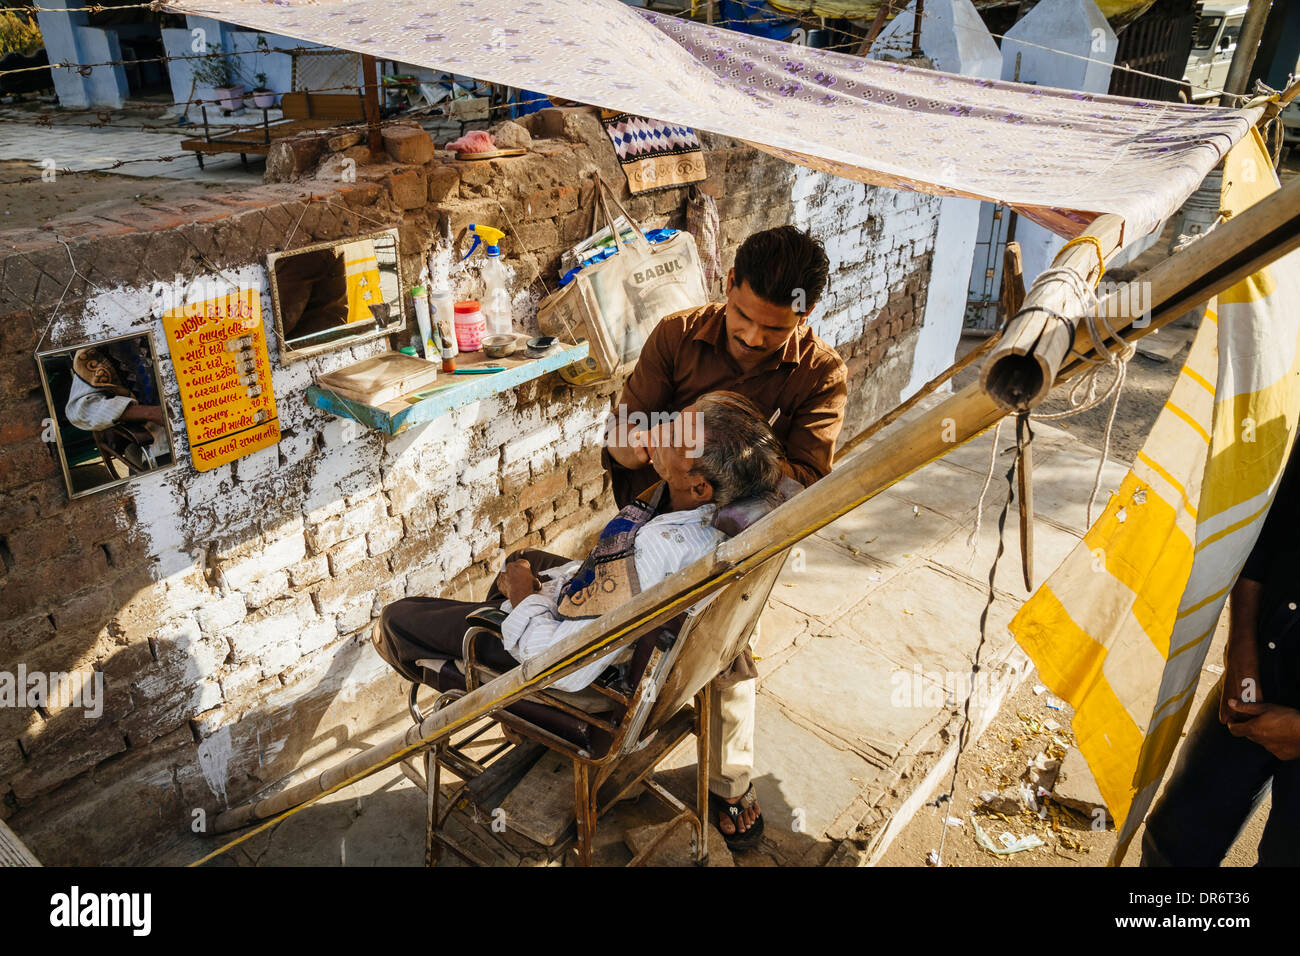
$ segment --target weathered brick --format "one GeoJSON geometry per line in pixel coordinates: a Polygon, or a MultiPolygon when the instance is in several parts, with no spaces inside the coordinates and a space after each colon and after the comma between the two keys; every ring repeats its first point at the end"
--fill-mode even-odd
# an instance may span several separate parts
{"type": "Polygon", "coordinates": [[[554,515],[556,520],[562,519],[572,514],[578,510],[581,499],[579,489],[571,489],[556,500],[554,504],[554,515]]]}
{"type": "Polygon", "coordinates": [[[432,204],[440,204],[455,196],[458,192],[460,181],[460,173],[456,168],[443,164],[432,164],[427,168],[428,192],[428,201],[432,204]]]}
{"type": "Polygon", "coordinates": [[[434,145],[428,133],[419,127],[411,126],[390,126],[382,128],[382,136],[385,150],[393,161],[399,163],[417,165],[429,162],[433,157],[434,145]]]}
{"type": "Polygon", "coordinates": [[[247,605],[250,609],[260,609],[272,601],[284,595],[289,590],[288,572],[281,570],[264,576],[246,587],[244,594],[247,605]]]}
{"type": "Polygon", "coordinates": [[[369,555],[376,555],[383,554],[392,550],[402,540],[404,533],[404,526],[401,518],[388,518],[376,524],[366,537],[369,555]]]}
{"type": "Polygon", "coordinates": [[[427,201],[428,189],[422,169],[405,169],[393,173],[388,177],[387,186],[393,198],[394,203],[401,209],[413,209],[423,206],[427,201]]]}
{"type": "Polygon", "coordinates": [[[585,504],[595,501],[604,491],[606,483],[604,478],[598,478],[587,483],[581,486],[580,490],[582,503],[585,504]]]}
{"type": "Polygon", "coordinates": [[[349,602],[372,590],[390,574],[384,555],[362,559],[351,566],[345,574],[331,578],[321,585],[316,592],[322,614],[333,614],[349,602]]]}
{"type": "Polygon", "coordinates": [[[304,588],[324,579],[329,574],[327,557],[323,554],[318,554],[294,565],[288,569],[289,581],[294,588],[304,588]]]}
{"type": "Polygon", "coordinates": [[[111,757],[126,750],[126,742],[121,732],[114,726],[101,726],[75,736],[59,749],[57,756],[47,755],[32,759],[10,782],[15,796],[21,801],[30,801],[111,757]]]}
{"type": "Polygon", "coordinates": [[[336,577],[345,573],[367,556],[367,545],[365,537],[358,537],[335,546],[328,554],[330,573],[336,577]]]}
{"type": "Polygon", "coordinates": [[[554,505],[550,502],[526,510],[528,518],[530,532],[537,531],[553,520],[554,514],[554,505]]]}
{"type": "Polygon", "coordinates": [[[529,532],[529,522],[527,516],[523,514],[513,514],[505,519],[502,528],[502,535],[504,546],[513,550],[516,546],[515,542],[523,538],[529,532]]]}
{"type": "Polygon", "coordinates": [[[518,509],[528,509],[560,497],[569,486],[569,477],[563,470],[556,470],[540,480],[532,482],[523,488],[518,497],[518,509]]]}

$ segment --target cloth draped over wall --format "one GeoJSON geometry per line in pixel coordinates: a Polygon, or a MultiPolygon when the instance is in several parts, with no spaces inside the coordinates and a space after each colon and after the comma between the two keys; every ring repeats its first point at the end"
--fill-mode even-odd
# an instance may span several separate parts
{"type": "MultiPolygon", "coordinates": [[[[1074,707],[1073,731],[1120,831],[1113,862],[1119,862],[1152,801],[1189,713],[1201,670],[1229,592],[1259,534],[1290,453],[1300,409],[1300,253],[1294,251],[1212,299],[1184,367],[1133,466],[1093,527],[1012,620],[1011,631],[1036,665],[1045,684],[1074,707]]],[[[1226,157],[1221,209],[1234,216],[1279,188],[1261,139],[1254,130],[1226,157]]]]}
{"type": "Polygon", "coordinates": [[[1252,124],[1244,111],[1130,99],[954,75],[775,41],[629,7],[616,0],[461,0],[433,5],[424,0],[174,0],[166,9],[561,97],[734,137],[799,164],[870,184],[1005,203],[1063,236],[1074,237],[1097,215],[1111,212],[1126,219],[1125,244],[1151,231],[1177,208],[1252,124]]]}

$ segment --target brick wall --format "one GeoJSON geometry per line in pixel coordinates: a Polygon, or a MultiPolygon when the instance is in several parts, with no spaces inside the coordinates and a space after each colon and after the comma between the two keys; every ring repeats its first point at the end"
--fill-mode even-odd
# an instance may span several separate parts
{"type": "MultiPolygon", "coordinates": [[[[404,712],[403,687],[367,645],[370,625],[384,605],[407,594],[480,598],[504,551],[528,545],[577,554],[612,509],[597,442],[619,383],[583,392],[551,376],[390,438],[309,407],[303,393],[315,376],[384,350],[380,341],[273,369],[273,383],[284,436],[279,445],[202,474],[190,467],[177,386],[151,306],[155,284],[215,275],[265,288],[266,253],[399,225],[407,282],[419,273],[420,254],[447,224],[458,239],[470,221],[505,227],[504,258],[515,279],[517,311],[530,323],[544,283],[553,289],[560,252],[586,235],[592,217],[591,170],[627,191],[610,146],[592,113],[570,109],[532,116],[533,153],[518,160],[455,166],[405,153],[401,164],[357,153],[356,182],[340,182],[328,147],[309,158],[279,156],[275,173],[295,180],[173,205],[153,200],[53,221],[46,228],[0,235],[0,672],[99,670],[107,684],[103,714],[92,721],[76,708],[0,707],[0,814],[47,863],[144,862],[190,834],[197,821],[357,742],[358,735],[404,712]],[[69,502],[53,450],[40,437],[47,411],[32,352],[153,328],[180,466],[69,502]]],[[[739,144],[706,136],[709,189],[719,198],[728,267],[740,240],[754,230],[794,220],[826,233],[836,272],[814,325],[849,361],[853,371],[849,434],[896,390],[892,369],[908,365],[908,339],[922,304],[936,209],[929,201],[809,173],[739,144]]],[[[627,200],[630,212],[652,225],[681,225],[685,189],[627,200]]]]}

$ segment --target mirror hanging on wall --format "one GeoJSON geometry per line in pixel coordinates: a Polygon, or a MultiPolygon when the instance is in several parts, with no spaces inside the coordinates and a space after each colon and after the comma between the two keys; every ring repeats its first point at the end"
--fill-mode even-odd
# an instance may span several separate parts
{"type": "Polygon", "coordinates": [[[151,333],[144,332],[37,354],[37,360],[50,414],[43,440],[56,442],[65,479],[71,498],[93,493],[174,464],[172,433],[162,398],[156,353],[151,333]]]}
{"type": "Polygon", "coordinates": [[[320,243],[287,252],[272,253],[267,260],[275,324],[283,361],[293,361],[378,338],[405,329],[397,229],[392,229],[344,241],[320,243]]]}

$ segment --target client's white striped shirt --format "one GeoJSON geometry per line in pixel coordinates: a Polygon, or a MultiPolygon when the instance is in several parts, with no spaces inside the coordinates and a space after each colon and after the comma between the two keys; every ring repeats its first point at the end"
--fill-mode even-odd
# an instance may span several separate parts
{"type": "MultiPolygon", "coordinates": [[[[726,536],[711,525],[716,508],[708,504],[695,509],[671,512],[654,518],[641,527],[634,539],[634,560],[641,588],[648,589],[712,551],[726,536]]],[[[502,625],[502,639],[506,651],[522,663],[540,656],[545,650],[581,629],[588,621],[560,620],[555,597],[581,565],[576,561],[553,570],[547,575],[541,592],[528,596],[508,614],[502,625]]],[[[552,684],[558,690],[576,692],[588,686],[623,652],[615,651],[552,684]]]]}

